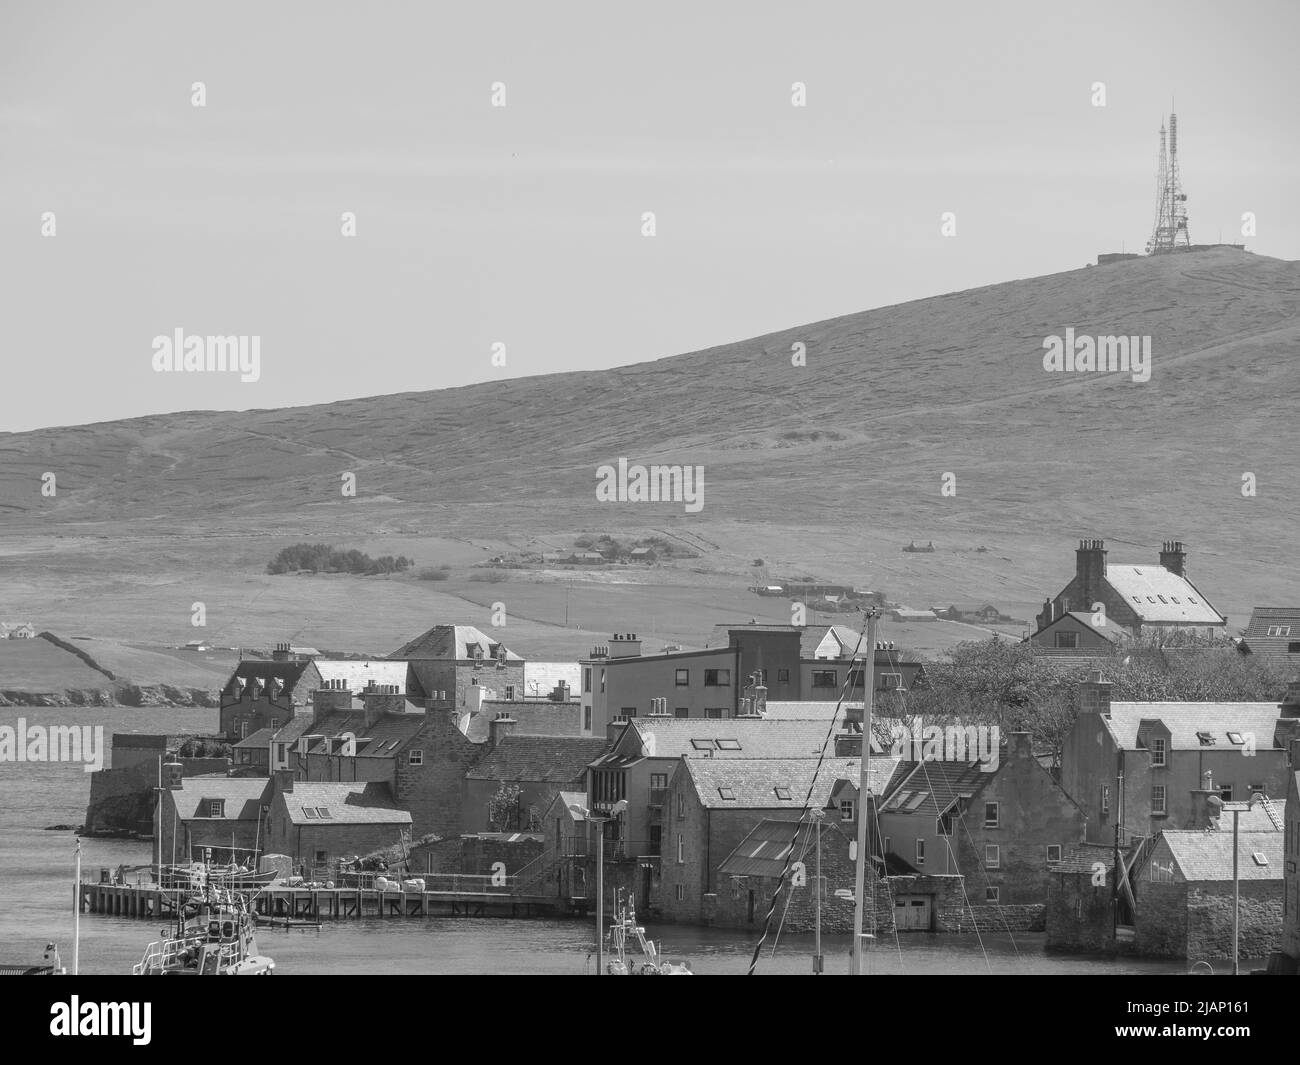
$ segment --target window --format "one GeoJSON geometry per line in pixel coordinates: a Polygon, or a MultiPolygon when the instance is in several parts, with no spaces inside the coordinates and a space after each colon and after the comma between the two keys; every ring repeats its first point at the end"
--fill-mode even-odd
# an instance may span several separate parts
{"type": "Polygon", "coordinates": [[[838,673],[834,670],[814,670],[812,674],[812,686],[815,688],[829,688],[833,689],[838,687],[838,673]]]}
{"type": "Polygon", "coordinates": [[[584,731],[590,731],[592,726],[592,707],[588,705],[584,707],[584,731]]]}
{"type": "Polygon", "coordinates": [[[675,895],[676,901],[684,901],[684,884],[677,884],[675,888],[675,895]]]}
{"type": "Polygon", "coordinates": [[[628,718],[634,718],[637,714],[637,708],[634,706],[630,707],[621,707],[621,715],[628,718]]]}
{"type": "Polygon", "coordinates": [[[696,750],[710,750],[714,749],[714,741],[710,739],[691,739],[691,745],[696,750]]]}
{"type": "Polygon", "coordinates": [[[712,708],[706,708],[705,715],[707,719],[724,719],[726,708],[722,707],[714,707],[712,708]]]}
{"type": "Polygon", "coordinates": [[[1229,742],[1235,745],[1241,745],[1245,742],[1240,732],[1231,731],[1226,734],[1229,742]]]}
{"type": "Polygon", "coordinates": [[[855,801],[851,799],[841,799],[839,802],[839,809],[841,820],[851,822],[855,821],[855,801]]]}
{"type": "Polygon", "coordinates": [[[1219,784],[1216,789],[1221,799],[1225,802],[1231,802],[1233,798],[1233,784],[1219,784]]]}
{"type": "Polygon", "coordinates": [[[902,690],[902,674],[895,672],[882,672],[879,676],[879,680],[876,686],[877,690],[888,691],[902,690]]]}
{"type": "Polygon", "coordinates": [[[918,867],[925,865],[925,839],[917,839],[915,842],[915,865],[918,867]]]}
{"type": "Polygon", "coordinates": [[[995,886],[990,886],[985,888],[986,894],[986,902],[997,903],[1000,901],[1000,888],[995,886]]]}
{"type": "Polygon", "coordinates": [[[1101,786],[1101,809],[1102,813],[1108,813],[1110,809],[1110,784],[1105,784],[1101,786]]]}
{"type": "Polygon", "coordinates": [[[684,837],[680,832],[677,836],[677,864],[684,864],[684,837]]]}
{"type": "Polygon", "coordinates": [[[1213,745],[1215,741],[1213,734],[1208,731],[1198,731],[1197,734],[1198,742],[1203,746],[1213,745]]]}
{"type": "Polygon", "coordinates": [[[999,802],[986,802],[984,805],[985,810],[984,815],[984,827],[989,828],[995,828],[999,827],[999,802]]]}
{"type": "Polygon", "coordinates": [[[790,679],[790,670],[787,668],[777,670],[777,683],[788,683],[790,679]]]}
{"type": "Polygon", "coordinates": [[[592,690],[592,671],[591,667],[585,667],[583,671],[583,691],[589,694],[592,690]]]}
{"type": "Polygon", "coordinates": [[[684,794],[679,793],[677,797],[677,820],[681,821],[685,819],[684,802],[684,794]]]}
{"type": "Polygon", "coordinates": [[[889,837],[884,837],[882,854],[887,854],[892,852],[892,839],[889,837]]]}
{"type": "Polygon", "coordinates": [[[208,801],[208,816],[214,818],[222,818],[224,815],[224,800],[217,799],[213,799],[208,801]]]}
{"type": "Polygon", "coordinates": [[[685,707],[677,707],[674,711],[674,716],[677,718],[689,718],[689,709],[685,707]]]}
{"type": "Polygon", "coordinates": [[[665,789],[667,787],[668,779],[667,773],[652,773],[650,776],[650,788],[653,790],[665,789]]]}
{"type": "Polygon", "coordinates": [[[1046,845],[1046,857],[1048,862],[1060,862],[1062,858],[1062,845],[1046,845]]]}
{"type": "Polygon", "coordinates": [[[317,810],[318,817],[322,819],[328,819],[332,816],[329,809],[325,807],[318,807],[317,810]]]}
{"type": "Polygon", "coordinates": [[[240,739],[245,739],[248,735],[248,723],[247,719],[241,719],[239,733],[240,739]]]}
{"type": "Polygon", "coordinates": [[[729,669],[706,669],[704,672],[704,685],[717,687],[720,686],[730,686],[731,682],[729,669]]]}
{"type": "Polygon", "coordinates": [[[1162,767],[1166,765],[1166,740],[1162,737],[1153,737],[1151,743],[1151,765],[1154,767],[1162,767]]]}
{"type": "Polygon", "coordinates": [[[863,677],[862,670],[857,668],[853,668],[848,671],[847,682],[849,689],[861,688],[863,684],[863,677]]]}
{"type": "Polygon", "coordinates": [[[284,764],[287,760],[287,743],[277,743],[277,763],[284,764]]]}
{"type": "Polygon", "coordinates": [[[946,814],[936,819],[936,834],[942,836],[951,836],[951,821],[950,816],[946,814]]]}
{"type": "Polygon", "coordinates": [[[735,801],[735,794],[733,789],[729,787],[724,787],[720,786],[718,790],[720,798],[727,801],[735,801]]]}
{"type": "Polygon", "coordinates": [[[716,740],[717,749],[722,750],[729,750],[738,751],[742,749],[740,742],[736,739],[720,738],[716,740]]]}
{"type": "Polygon", "coordinates": [[[677,669],[675,672],[675,682],[676,686],[689,686],[689,669],[677,669]]]}
{"type": "Polygon", "coordinates": [[[995,844],[989,844],[984,847],[985,854],[984,858],[985,862],[985,867],[989,869],[998,869],[1000,866],[1000,846],[995,844]]]}
{"type": "Polygon", "coordinates": [[[600,692],[605,692],[606,688],[606,669],[602,668],[600,672],[600,692]]]}
{"type": "Polygon", "coordinates": [[[791,789],[785,786],[777,786],[773,788],[777,799],[785,801],[792,800],[793,796],[791,789]]]}
{"type": "Polygon", "coordinates": [[[1151,803],[1153,815],[1164,815],[1166,812],[1166,787],[1163,785],[1153,785],[1151,795],[1151,803]]]}
{"type": "Polygon", "coordinates": [[[1291,625],[1275,625],[1269,627],[1267,633],[1268,637],[1286,637],[1291,635],[1291,625]]]}
{"type": "Polygon", "coordinates": [[[323,850],[315,850],[315,859],[316,863],[321,864],[325,863],[327,860],[327,851],[323,850]]]}
{"type": "Polygon", "coordinates": [[[421,766],[423,763],[423,749],[411,749],[408,753],[408,765],[413,766],[421,766]]]}
{"type": "Polygon", "coordinates": [[[513,701],[515,697],[515,690],[514,686],[508,685],[505,688],[505,699],[508,701],[513,701]]]}
{"type": "Polygon", "coordinates": [[[307,807],[302,807],[302,811],[305,817],[311,819],[317,819],[317,814],[315,808],[307,807]]]}
{"type": "Polygon", "coordinates": [[[1300,642],[1289,642],[1288,645],[1287,653],[1292,654],[1300,653],[1300,642]]]}
{"type": "Polygon", "coordinates": [[[1076,649],[1078,646],[1078,632],[1059,632],[1055,634],[1055,647],[1065,649],[1076,649]]]}

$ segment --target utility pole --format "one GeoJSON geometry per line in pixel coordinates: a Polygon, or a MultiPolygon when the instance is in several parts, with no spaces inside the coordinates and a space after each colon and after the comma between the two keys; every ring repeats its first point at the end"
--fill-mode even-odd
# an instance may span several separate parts
{"type": "Polygon", "coordinates": [[[824,960],[821,943],[822,911],[822,895],[823,889],[821,869],[821,822],[824,813],[820,810],[812,810],[811,815],[811,828],[816,833],[815,854],[815,937],[813,965],[813,975],[823,974],[824,960]]]}
{"type": "Polygon", "coordinates": [[[862,975],[863,921],[865,899],[865,872],[868,859],[867,848],[867,817],[869,782],[869,763],[872,707],[874,683],[874,658],[879,614],[874,608],[866,612],[867,625],[865,658],[863,665],[863,728],[858,795],[858,824],[856,848],[854,935],[852,946],[851,975],[862,975]]]}

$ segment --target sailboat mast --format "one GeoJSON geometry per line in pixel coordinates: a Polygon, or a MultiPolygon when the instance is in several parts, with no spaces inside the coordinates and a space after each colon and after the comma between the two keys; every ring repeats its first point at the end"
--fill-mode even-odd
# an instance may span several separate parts
{"type": "Polygon", "coordinates": [[[79,919],[82,895],[81,888],[81,843],[79,838],[76,843],[75,856],[74,925],[73,962],[73,975],[79,975],[79,919]]]}
{"type": "Polygon", "coordinates": [[[858,791],[854,930],[851,959],[851,975],[862,974],[863,932],[865,897],[865,872],[868,859],[867,844],[867,799],[869,784],[869,762],[870,754],[872,703],[874,684],[874,667],[878,614],[876,610],[868,610],[867,616],[866,646],[862,670],[863,692],[863,726],[859,784],[858,791]]]}

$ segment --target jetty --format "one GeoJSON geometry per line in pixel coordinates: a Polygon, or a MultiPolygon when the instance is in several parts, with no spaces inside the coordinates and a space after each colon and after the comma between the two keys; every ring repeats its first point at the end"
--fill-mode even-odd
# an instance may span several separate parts
{"type": "MultiPolygon", "coordinates": [[[[277,884],[249,891],[249,907],[255,915],[279,922],[312,923],[330,919],[429,917],[433,916],[500,917],[570,916],[584,911],[586,900],[519,892],[513,878],[449,874],[424,876],[425,890],[366,887],[333,887],[277,884]]],[[[161,917],[173,917],[192,891],[184,888],[166,888],[153,884],[121,884],[83,881],[76,885],[78,912],[155,920],[161,917]]]]}

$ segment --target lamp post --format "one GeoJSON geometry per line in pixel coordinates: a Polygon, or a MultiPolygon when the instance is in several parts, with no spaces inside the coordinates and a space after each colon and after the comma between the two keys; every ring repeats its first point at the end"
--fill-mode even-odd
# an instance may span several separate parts
{"type": "Polygon", "coordinates": [[[597,826],[597,872],[596,883],[597,903],[596,914],[597,936],[597,975],[604,975],[603,953],[603,900],[604,896],[603,879],[603,829],[605,824],[618,818],[629,805],[624,798],[613,804],[607,816],[593,815],[587,808],[577,804],[570,805],[569,810],[589,823],[597,826]]]}
{"type": "Polygon", "coordinates": [[[1255,792],[1247,802],[1221,802],[1221,810],[1233,813],[1233,926],[1232,975],[1239,975],[1238,941],[1239,937],[1239,899],[1238,824],[1239,814],[1250,810],[1263,799],[1262,793],[1255,792]]]}

